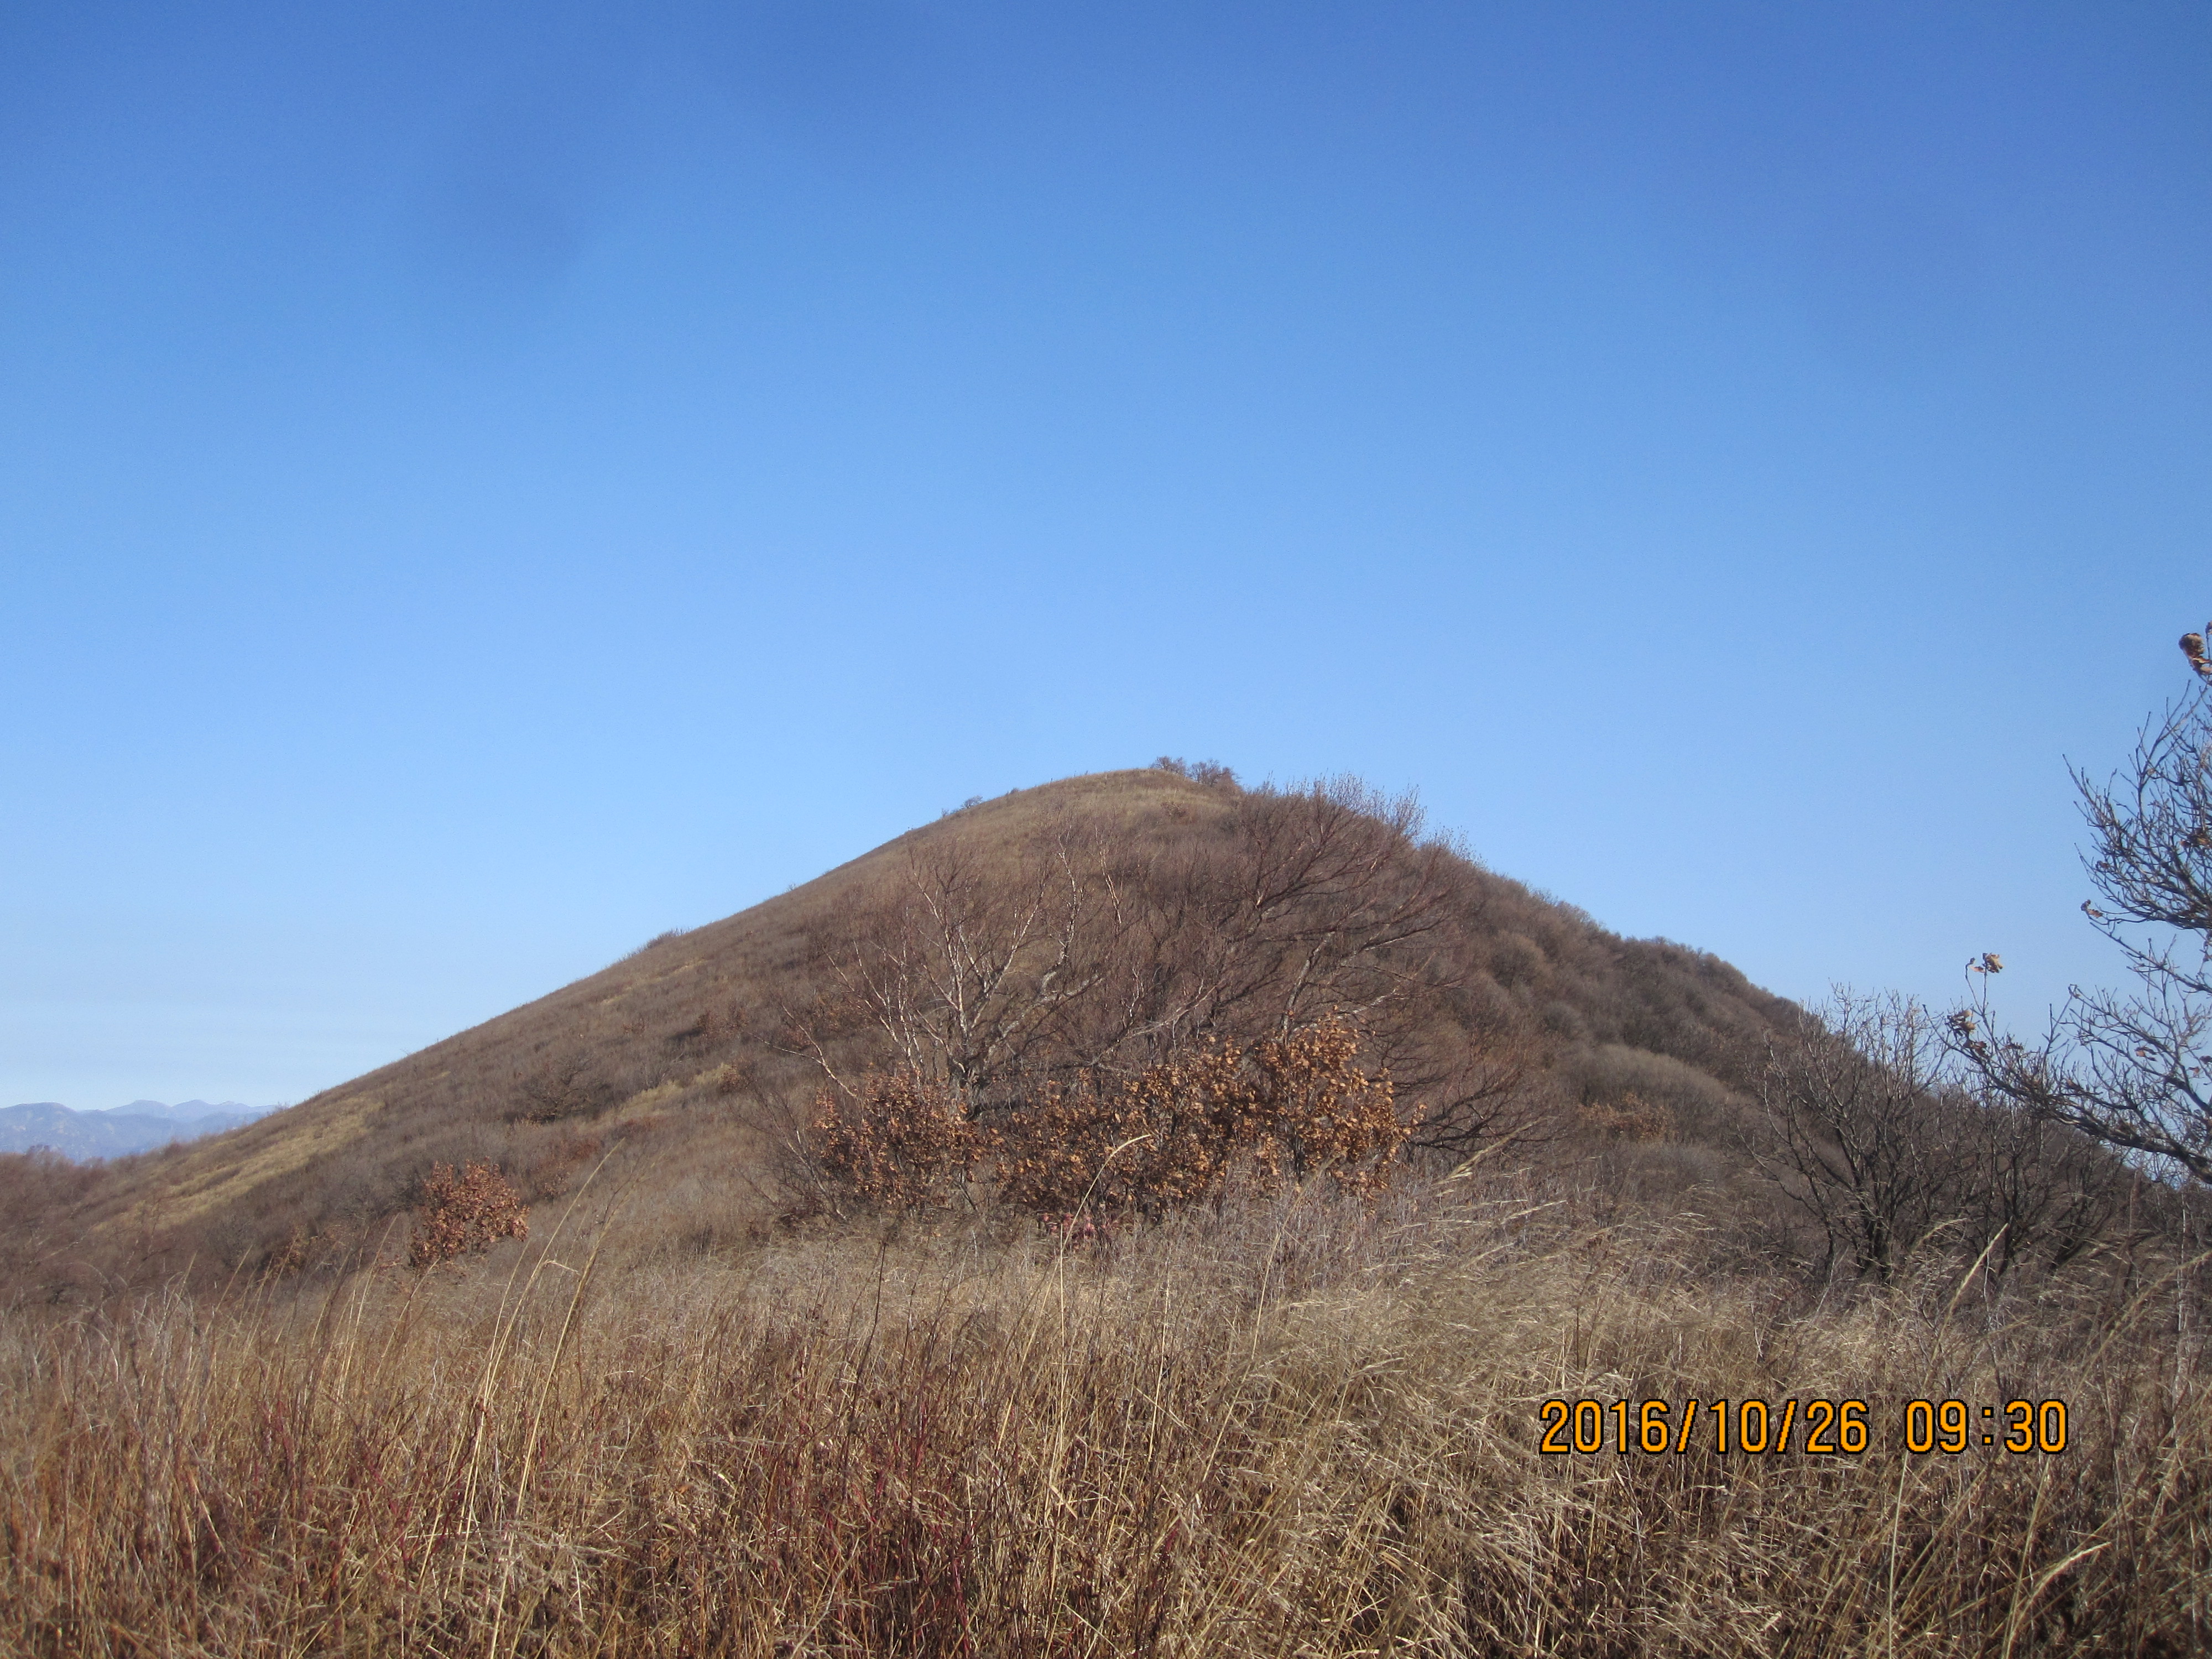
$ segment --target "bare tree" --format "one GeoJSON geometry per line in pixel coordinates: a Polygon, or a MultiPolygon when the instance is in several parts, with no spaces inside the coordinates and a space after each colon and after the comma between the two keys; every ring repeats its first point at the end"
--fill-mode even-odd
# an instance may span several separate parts
{"type": "Polygon", "coordinates": [[[2136,985],[2128,994],[2073,988],[2039,1040],[2024,1042],[1998,1031],[1988,1009],[1988,977],[2002,968],[1994,954],[1969,965],[1979,985],[1974,996],[1948,1019],[1954,1045],[1992,1091],[2035,1114],[2069,1127],[2106,1145],[2177,1167],[2198,1182],[2212,1182],[2212,671],[2201,635],[2185,635],[2182,648],[2205,685],[2144,727],[2124,772],[2102,786],[2074,769],[2093,842],[2083,860],[2099,899],[2082,905],[2091,922],[2118,947],[2136,985]]]}
{"type": "Polygon", "coordinates": [[[2130,1196],[2130,1176],[2111,1152],[2071,1128],[1985,1091],[1978,1097],[1949,1100],[1938,1152],[1959,1161],[1963,1218],[1969,1230],[1960,1246],[1982,1261],[1986,1276],[1996,1284],[2031,1261],[2049,1271],[2064,1267],[2107,1235],[2130,1196]]]}
{"type": "Polygon", "coordinates": [[[1208,1047],[1284,1041],[1334,1022],[1356,1032],[1364,1064],[1418,1110],[1417,1148],[1459,1159],[1487,1145],[1542,1135],[1555,1103],[1536,1086],[1553,1051],[1528,1012],[1469,968],[1468,926],[1488,901],[1478,872],[1447,842],[1425,837],[1419,805],[1339,778],[1292,791],[1223,789],[1223,808],[1127,841],[1054,824],[1014,845],[947,833],[915,848],[823,955],[830,968],[819,996],[785,1018],[785,1046],[811,1056],[851,1105],[867,1073],[890,1071],[946,1091],[975,1121],[1000,1127],[1053,1091],[1145,1075],[1208,1047]]]}
{"type": "Polygon", "coordinates": [[[1423,815],[1412,797],[1384,797],[1347,778],[1291,791],[1241,794],[1218,841],[1200,843],[1145,872],[1143,885],[1154,897],[1125,988],[1120,1032],[1157,1056],[1205,1037],[1285,1035],[1334,1013],[1375,1032],[1386,1006],[1416,996],[1435,960],[1433,942],[1450,911],[1455,859],[1446,845],[1422,839],[1423,815]]]}
{"type": "Polygon", "coordinates": [[[1936,1020],[1917,1002],[1894,995],[1869,999],[1842,991],[1794,1037],[1772,1041],[1758,1086],[1767,1131],[1759,1155],[1785,1194],[1820,1228],[1829,1263],[1845,1259],[1858,1273],[1887,1283],[1928,1229],[1954,1213],[1962,1175],[1957,1158],[1943,1154],[1937,1145],[1942,1048],[1936,1020]]]}
{"type": "Polygon", "coordinates": [[[1422,1101],[1425,1143],[1460,1156],[1532,1115],[1527,1083],[1544,1058],[1517,1012],[1472,1000],[1450,941],[1483,901],[1473,869],[1445,843],[1424,838],[1419,806],[1341,778],[1295,791],[1223,789],[1224,810],[1127,842],[1063,825],[1049,825],[1015,845],[946,833],[916,848],[823,955],[830,966],[820,995],[786,1017],[786,1046],[811,1055],[836,1085],[887,1067],[952,1091],[969,1111],[995,1121],[1046,1085],[1091,1075],[1131,1078],[1209,1043],[1284,1039],[1333,1019],[1355,1029],[1369,1062],[1407,1098],[1422,1101]]]}
{"type": "Polygon", "coordinates": [[[1115,943],[1127,928],[1122,896],[1093,842],[1057,825],[1012,854],[992,857],[967,839],[953,836],[908,854],[879,902],[852,919],[850,938],[830,957],[831,984],[810,1008],[789,1018],[796,1046],[814,1057],[834,1082],[842,1082],[831,1054],[838,1038],[866,1032],[896,1069],[978,1101],[1051,1055],[1073,1010],[1097,991],[1115,961],[1115,943]]]}
{"type": "Polygon", "coordinates": [[[1413,1030],[1386,1034],[1374,1046],[1402,1089],[1425,1107],[1410,1143],[1418,1151],[1457,1160],[1505,1140],[1524,1146],[1557,1139],[1566,1120],[1554,1091],[1542,1085],[1558,1054],[1558,1044],[1526,1020],[1453,994],[1456,985],[1441,988],[1434,1018],[1413,1030]]]}

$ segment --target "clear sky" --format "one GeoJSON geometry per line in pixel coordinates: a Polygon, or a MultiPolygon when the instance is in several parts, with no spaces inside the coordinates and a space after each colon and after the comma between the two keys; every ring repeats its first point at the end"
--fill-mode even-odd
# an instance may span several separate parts
{"type": "Polygon", "coordinates": [[[601,966],[653,933],[734,912],[971,797],[1175,753],[1281,781],[1348,770],[1421,796],[1486,860],[1630,933],[1683,939],[1802,998],[1838,981],[1951,998],[1970,953],[2002,951],[2017,1012],[2114,970],[2085,921],[2068,759],[2106,772],[2187,671],[2172,641],[2212,610],[2212,7],[2189,3],[1130,3],[130,4],[0,4],[0,1101],[295,1100],[601,966]]]}

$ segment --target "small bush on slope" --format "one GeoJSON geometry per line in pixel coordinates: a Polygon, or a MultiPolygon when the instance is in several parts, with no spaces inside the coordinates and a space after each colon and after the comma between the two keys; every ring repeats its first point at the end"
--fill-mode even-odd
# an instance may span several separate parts
{"type": "Polygon", "coordinates": [[[410,1249],[410,1261],[416,1267],[430,1267],[467,1253],[483,1252],[500,1238],[528,1237],[527,1212],[518,1192],[494,1164],[474,1161],[458,1171],[449,1164],[436,1164],[422,1182],[422,1200],[410,1249]]]}

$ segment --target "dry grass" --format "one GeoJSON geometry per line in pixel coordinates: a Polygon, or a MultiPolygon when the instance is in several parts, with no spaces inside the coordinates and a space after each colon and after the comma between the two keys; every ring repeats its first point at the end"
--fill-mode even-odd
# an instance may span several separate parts
{"type": "Polygon", "coordinates": [[[1811,1307],[1784,1281],[1716,1273],[1688,1223],[1595,1227],[1568,1196],[1503,1177],[1451,1182],[1364,1206],[1320,1191],[1174,1221],[1074,1252],[989,1218],[934,1233],[792,1238],[727,1261],[630,1257],[622,1215],[574,1214],[461,1273],[361,1272],[307,1300],[296,1282],[210,1306],[168,1297],[117,1317],[0,1323],[1,1615],[12,1649],[45,1654],[1632,1654],[1883,1655],[2201,1652],[2212,1630],[2212,1409],[2199,1362],[2177,1352],[2175,1286],[2156,1267],[2106,1262],[2015,1308],[1960,1298],[1950,1269],[1868,1299],[1811,1307]],[[1875,1440],[1865,1456],[1539,1455],[1538,1408],[1545,1398],[1840,1397],[1869,1399],[1875,1440]],[[2069,1400],[2074,1441],[2063,1455],[1905,1455],[1899,1402],[1925,1395],[2069,1400]]]}

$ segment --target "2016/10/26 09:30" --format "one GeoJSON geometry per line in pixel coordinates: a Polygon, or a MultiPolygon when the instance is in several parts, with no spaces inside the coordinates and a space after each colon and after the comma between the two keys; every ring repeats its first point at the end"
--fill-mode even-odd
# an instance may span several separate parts
{"type": "MultiPolygon", "coordinates": [[[[1815,1400],[1683,1401],[1679,1407],[1666,1401],[1550,1400],[1543,1402],[1539,1414],[1546,1428],[1538,1449],[1549,1455],[1595,1454],[1610,1448],[1618,1454],[1685,1455],[1695,1446],[1721,1454],[1782,1455],[1794,1449],[1814,1455],[1859,1455],[1869,1449],[1868,1404],[1863,1399],[1815,1400]]],[[[2002,1408],[1984,1405],[1977,1413],[1964,1401],[1914,1399],[1905,1403],[1901,1423],[1905,1451],[1958,1454],[1977,1445],[2017,1454],[2063,1452],[2067,1443],[2067,1407],[2063,1401],[2011,1401],[2002,1408]]]]}

